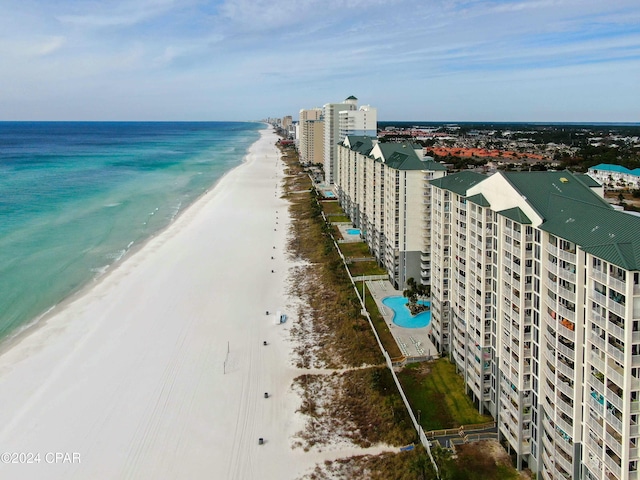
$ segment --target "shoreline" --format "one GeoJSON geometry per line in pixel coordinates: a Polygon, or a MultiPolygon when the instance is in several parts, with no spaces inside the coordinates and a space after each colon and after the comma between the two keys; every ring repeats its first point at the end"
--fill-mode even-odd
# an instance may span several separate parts
{"type": "Polygon", "coordinates": [[[33,452],[43,456],[50,452],[77,453],[81,463],[0,464],[0,476],[12,478],[280,478],[293,478],[316,464],[316,455],[291,449],[291,436],[302,427],[296,409],[300,398],[291,388],[291,380],[300,373],[291,364],[292,344],[288,331],[295,315],[285,310],[290,301],[286,284],[291,263],[286,254],[289,219],[288,202],[281,198],[283,164],[275,144],[276,134],[268,127],[250,148],[242,163],[228,172],[172,222],[103,275],[57,306],[3,349],[0,355],[0,394],[4,408],[0,413],[0,440],[6,452],[33,452]],[[287,322],[277,327],[266,311],[287,313],[287,322]]]}
{"type": "Polygon", "coordinates": [[[225,177],[248,162],[248,156],[250,149],[260,141],[263,131],[267,131],[271,128],[268,124],[262,123],[267,127],[258,131],[260,135],[248,148],[240,163],[226,172],[204,191],[194,198],[191,204],[177,213],[169,223],[141,242],[130,244],[123,255],[112,263],[107,265],[104,272],[96,274],[85,283],[45,310],[20,326],[3,338],[0,338],[0,357],[7,351],[46,323],[48,319],[53,317],[96,287],[105,280],[130,258],[159,236],[172,227],[185,215],[208,195],[213,193],[219,183],[223,181],[225,177]]]}

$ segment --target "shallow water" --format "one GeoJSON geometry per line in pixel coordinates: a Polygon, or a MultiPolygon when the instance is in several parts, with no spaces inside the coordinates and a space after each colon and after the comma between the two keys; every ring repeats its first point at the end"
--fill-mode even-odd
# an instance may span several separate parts
{"type": "Polygon", "coordinates": [[[151,122],[0,122],[0,338],[13,333],[89,282],[103,274],[132,249],[168,225],[174,218],[231,169],[241,163],[249,147],[258,137],[263,124],[227,122],[179,123],[151,122]]]}

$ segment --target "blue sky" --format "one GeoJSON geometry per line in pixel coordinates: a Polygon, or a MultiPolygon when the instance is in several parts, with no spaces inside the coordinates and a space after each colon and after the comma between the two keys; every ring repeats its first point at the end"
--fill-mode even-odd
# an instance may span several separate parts
{"type": "Polygon", "coordinates": [[[269,116],[298,115],[298,111],[356,95],[361,103],[378,107],[378,120],[640,122],[640,2],[636,0],[115,0],[1,0],[0,7],[0,120],[252,120],[269,116]]]}

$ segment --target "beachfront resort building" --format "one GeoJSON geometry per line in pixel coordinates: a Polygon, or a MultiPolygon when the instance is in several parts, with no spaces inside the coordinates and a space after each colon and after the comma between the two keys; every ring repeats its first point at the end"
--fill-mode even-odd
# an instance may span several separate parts
{"type": "Polygon", "coordinates": [[[588,175],[609,188],[634,188],[632,189],[640,188],[640,168],[630,170],[623,166],[611,164],[599,164],[588,168],[588,175]]]}
{"type": "Polygon", "coordinates": [[[499,434],[516,456],[518,469],[527,466],[544,479],[638,479],[640,422],[640,218],[615,210],[598,195],[584,176],[565,172],[498,172],[488,177],[467,171],[432,180],[432,340],[442,354],[448,354],[464,378],[466,387],[481,409],[496,417],[499,434]]]}
{"type": "Polygon", "coordinates": [[[341,103],[328,103],[323,106],[324,134],[324,165],[325,183],[328,185],[334,183],[334,174],[338,143],[342,141],[340,137],[340,121],[339,113],[345,111],[353,111],[357,110],[357,97],[350,96],[341,103]]]}
{"type": "Polygon", "coordinates": [[[324,124],[322,118],[323,110],[319,108],[301,109],[299,113],[299,142],[298,147],[301,164],[322,164],[324,161],[324,124]]]}
{"type": "Polygon", "coordinates": [[[355,110],[346,110],[340,111],[338,115],[339,121],[339,133],[338,144],[348,135],[376,137],[377,133],[377,109],[368,105],[364,105],[355,110]]]}
{"type": "Polygon", "coordinates": [[[348,135],[338,147],[337,153],[335,185],[339,201],[355,227],[360,228],[362,236],[380,265],[386,269],[390,280],[397,288],[403,289],[407,279],[412,278],[426,285],[430,283],[430,180],[446,175],[446,169],[430,157],[424,157],[422,146],[407,143],[378,143],[376,137],[348,135]]]}

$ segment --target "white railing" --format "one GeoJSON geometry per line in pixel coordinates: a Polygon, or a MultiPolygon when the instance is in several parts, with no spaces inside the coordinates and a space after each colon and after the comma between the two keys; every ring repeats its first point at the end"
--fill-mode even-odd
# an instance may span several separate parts
{"type": "Polygon", "coordinates": [[[619,478],[620,478],[621,474],[621,468],[610,456],[605,454],[604,456],[605,464],[611,471],[613,473],[619,478]]]}
{"type": "Polygon", "coordinates": [[[608,447],[612,449],[618,456],[622,457],[622,447],[620,443],[617,439],[607,432],[605,432],[605,439],[607,446],[608,447]]]}

